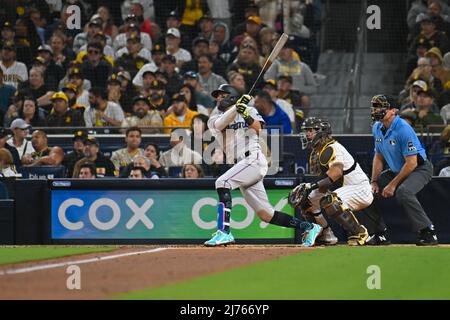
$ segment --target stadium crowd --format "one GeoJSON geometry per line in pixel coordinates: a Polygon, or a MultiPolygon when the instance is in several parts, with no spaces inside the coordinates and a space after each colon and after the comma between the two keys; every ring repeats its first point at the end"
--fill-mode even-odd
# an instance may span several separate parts
{"type": "Polygon", "coordinates": [[[136,178],[156,178],[170,175],[170,167],[181,167],[180,175],[186,178],[204,177],[201,155],[172,130],[182,126],[195,139],[205,131],[208,118],[214,111],[217,102],[210,94],[222,84],[230,83],[241,93],[247,92],[254,83],[265,61],[286,25],[291,30],[288,42],[277,59],[256,85],[257,93],[254,105],[262,115],[268,126],[276,127],[286,134],[295,132],[311,107],[309,96],[315,93],[318,85],[314,73],[317,68],[318,54],[316,34],[320,27],[320,1],[296,0],[289,2],[289,18],[284,17],[277,1],[189,0],[163,1],[9,0],[0,13],[1,32],[0,47],[0,122],[3,127],[0,132],[0,176],[16,176],[18,167],[51,166],[65,166],[65,177],[90,178],[109,176],[136,178]],[[125,133],[125,147],[105,156],[97,139],[91,133],[125,133]],[[163,154],[157,144],[141,145],[141,134],[171,134],[170,149],[163,154]],[[61,147],[48,145],[47,134],[73,133],[73,151],[65,153],[61,147]],[[81,25],[73,28],[72,4],[78,6],[81,25]]]}

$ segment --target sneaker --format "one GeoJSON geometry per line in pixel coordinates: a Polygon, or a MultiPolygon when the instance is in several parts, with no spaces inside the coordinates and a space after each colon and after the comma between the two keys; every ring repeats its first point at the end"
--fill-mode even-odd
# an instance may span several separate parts
{"type": "Polygon", "coordinates": [[[367,240],[369,237],[369,235],[366,228],[365,227],[361,225],[362,229],[363,227],[363,232],[358,233],[360,234],[354,235],[349,237],[347,242],[349,246],[361,246],[365,245],[367,240]]]}
{"type": "Polygon", "coordinates": [[[431,246],[438,245],[438,240],[437,236],[434,231],[430,230],[425,230],[427,231],[420,231],[418,239],[416,243],[417,246],[431,246]]]}
{"type": "Polygon", "coordinates": [[[366,245],[374,246],[378,246],[389,245],[392,243],[386,233],[377,233],[370,236],[366,241],[366,245]]]}
{"type": "Polygon", "coordinates": [[[227,233],[220,230],[217,230],[213,235],[213,237],[209,240],[204,243],[205,246],[210,247],[226,245],[235,243],[235,239],[231,233],[227,233]]]}
{"type": "Polygon", "coordinates": [[[320,225],[313,223],[311,224],[313,225],[312,229],[305,231],[305,232],[302,239],[302,243],[301,245],[305,247],[311,247],[315,245],[316,238],[319,236],[323,229],[320,225]]]}
{"type": "Polygon", "coordinates": [[[322,233],[318,236],[316,240],[317,244],[330,246],[331,245],[335,245],[338,241],[337,237],[334,234],[331,228],[332,227],[327,226],[327,227],[323,229],[322,233]]]}

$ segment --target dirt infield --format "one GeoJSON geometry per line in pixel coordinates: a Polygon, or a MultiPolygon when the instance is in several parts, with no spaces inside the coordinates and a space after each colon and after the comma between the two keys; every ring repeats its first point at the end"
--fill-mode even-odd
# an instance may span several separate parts
{"type": "Polygon", "coordinates": [[[295,246],[235,246],[224,248],[206,248],[194,246],[165,247],[157,246],[122,247],[112,252],[82,255],[79,256],[6,266],[0,266],[0,299],[106,299],[115,295],[145,288],[156,287],[212,273],[225,271],[240,266],[294,254],[304,250],[312,250],[295,246]],[[69,276],[66,272],[67,266],[49,265],[55,263],[73,263],[98,257],[110,259],[78,264],[81,270],[81,290],[67,290],[66,282],[69,276]],[[146,251],[162,248],[162,251],[144,253],[137,255],[125,256],[121,255],[141,251],[146,251]],[[1,274],[20,270],[24,273],[17,274],[1,274]],[[32,267],[43,268],[43,270],[31,270],[32,267]],[[107,258],[113,255],[120,255],[116,258],[107,258]]]}

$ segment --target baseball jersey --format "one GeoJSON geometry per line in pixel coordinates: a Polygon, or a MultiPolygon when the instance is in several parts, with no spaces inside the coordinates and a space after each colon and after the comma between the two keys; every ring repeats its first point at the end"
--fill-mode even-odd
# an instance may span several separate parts
{"type": "Polygon", "coordinates": [[[28,74],[27,69],[24,63],[16,61],[8,68],[6,68],[3,64],[3,62],[0,62],[0,67],[2,68],[3,72],[3,81],[4,83],[12,86],[17,89],[20,82],[24,82],[24,81],[28,80],[28,74]]]}
{"type": "MultiPolygon", "coordinates": [[[[220,111],[211,116],[208,122],[208,127],[219,143],[226,156],[226,163],[233,163],[237,159],[239,160],[245,157],[245,154],[248,150],[250,153],[261,151],[261,147],[259,143],[259,135],[254,130],[248,131],[248,125],[242,116],[238,113],[232,122],[230,122],[226,128],[221,132],[215,128],[215,121],[223,116],[224,112],[220,111]]],[[[251,117],[256,121],[265,122],[256,109],[252,107],[248,107],[247,109],[251,117]]]]}
{"type": "Polygon", "coordinates": [[[331,142],[325,145],[322,149],[319,154],[319,159],[322,173],[324,174],[333,164],[341,163],[343,165],[344,177],[342,183],[343,186],[356,185],[363,183],[369,183],[369,180],[367,176],[361,168],[358,163],[356,163],[353,157],[346,149],[343,145],[333,139],[331,142]],[[346,174],[345,173],[348,169],[350,172],[346,174]],[[354,167],[353,171],[351,169],[354,167]]]}

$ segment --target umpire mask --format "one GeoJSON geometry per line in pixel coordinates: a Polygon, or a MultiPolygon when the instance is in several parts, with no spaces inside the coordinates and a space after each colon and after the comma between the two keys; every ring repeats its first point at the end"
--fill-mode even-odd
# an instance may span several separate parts
{"type": "Polygon", "coordinates": [[[384,95],[375,95],[371,100],[371,116],[372,122],[382,121],[386,115],[387,111],[392,108],[396,108],[392,99],[384,95]]]}

